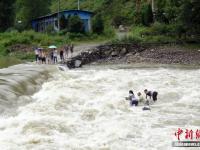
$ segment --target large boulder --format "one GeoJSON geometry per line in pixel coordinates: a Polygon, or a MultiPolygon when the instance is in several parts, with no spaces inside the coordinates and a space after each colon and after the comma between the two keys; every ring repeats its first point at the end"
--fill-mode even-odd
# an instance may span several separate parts
{"type": "Polygon", "coordinates": [[[110,50],[104,50],[104,53],[106,57],[109,57],[111,55],[112,51],[110,50]]]}
{"type": "Polygon", "coordinates": [[[118,55],[118,51],[112,51],[111,56],[113,57],[117,57],[118,55]]]}
{"type": "Polygon", "coordinates": [[[120,56],[122,56],[126,55],[127,51],[126,47],[125,49],[124,47],[120,52],[120,56]]]}
{"type": "Polygon", "coordinates": [[[82,61],[78,59],[73,59],[71,60],[66,62],[67,67],[70,69],[74,68],[78,68],[82,66],[82,61]]]}

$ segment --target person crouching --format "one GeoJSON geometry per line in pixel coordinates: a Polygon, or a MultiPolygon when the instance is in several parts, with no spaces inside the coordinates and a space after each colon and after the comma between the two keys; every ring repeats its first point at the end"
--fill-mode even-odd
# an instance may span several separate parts
{"type": "Polygon", "coordinates": [[[145,88],[144,92],[146,95],[146,100],[149,96],[151,100],[151,98],[152,98],[154,102],[158,100],[157,99],[158,92],[154,91],[149,91],[146,89],[145,88]]]}

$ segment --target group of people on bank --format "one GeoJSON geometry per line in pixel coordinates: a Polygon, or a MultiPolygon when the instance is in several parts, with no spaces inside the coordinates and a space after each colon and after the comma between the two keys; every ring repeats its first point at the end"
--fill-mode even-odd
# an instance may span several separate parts
{"type": "Polygon", "coordinates": [[[131,89],[129,92],[129,96],[125,98],[125,99],[130,101],[130,105],[133,106],[143,105],[144,106],[143,110],[150,110],[149,104],[150,106],[150,100],[154,100],[152,101],[155,102],[157,101],[157,97],[158,93],[157,91],[150,91],[146,89],[144,90],[145,98],[143,97],[141,92],[138,92],[137,94],[137,98],[135,95],[133,91],[131,89]]]}
{"type": "Polygon", "coordinates": [[[58,63],[58,59],[60,59],[61,62],[65,62],[63,61],[68,58],[73,56],[74,49],[74,45],[72,44],[64,46],[64,48],[59,50],[58,52],[57,48],[54,48],[49,51],[50,50],[45,50],[41,48],[36,48],[35,51],[35,59],[36,63],[41,64],[56,64],[58,63]]]}

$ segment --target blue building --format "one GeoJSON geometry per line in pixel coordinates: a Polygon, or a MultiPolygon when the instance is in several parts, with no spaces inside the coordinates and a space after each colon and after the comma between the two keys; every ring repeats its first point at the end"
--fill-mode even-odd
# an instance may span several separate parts
{"type": "MultiPolygon", "coordinates": [[[[52,26],[54,29],[54,30],[58,31],[58,13],[55,13],[51,14],[37,18],[33,20],[32,21],[32,28],[37,32],[44,32],[48,26],[52,26]]],[[[84,28],[85,32],[87,32],[91,31],[91,18],[93,14],[92,12],[80,10],[67,10],[59,12],[59,17],[63,16],[64,14],[65,18],[68,18],[68,16],[72,16],[77,15],[80,17],[84,24],[84,28]]]]}

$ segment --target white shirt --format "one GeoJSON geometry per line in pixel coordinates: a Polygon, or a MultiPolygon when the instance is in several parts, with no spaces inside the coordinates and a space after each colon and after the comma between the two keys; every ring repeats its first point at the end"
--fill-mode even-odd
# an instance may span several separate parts
{"type": "Polygon", "coordinates": [[[53,53],[53,56],[56,57],[57,57],[57,51],[56,49],[53,53]]]}
{"type": "Polygon", "coordinates": [[[35,55],[39,55],[39,52],[36,48],[35,53],[35,55]]]}

